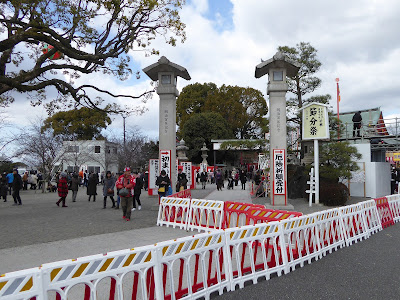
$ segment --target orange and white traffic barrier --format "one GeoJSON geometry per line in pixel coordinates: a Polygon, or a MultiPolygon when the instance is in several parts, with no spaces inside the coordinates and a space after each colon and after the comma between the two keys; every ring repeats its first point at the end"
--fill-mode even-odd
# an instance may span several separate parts
{"type": "Polygon", "coordinates": [[[160,202],[157,223],[158,226],[166,225],[167,227],[171,226],[174,228],[187,229],[187,220],[189,212],[191,199],[189,198],[180,198],[162,197],[160,202]]]}
{"type": "Polygon", "coordinates": [[[29,269],[13,272],[8,273],[0,276],[0,299],[4,300],[25,299],[30,299],[34,298],[38,299],[42,299],[43,294],[41,272],[40,268],[33,268],[29,269]]]}
{"type": "Polygon", "coordinates": [[[247,217],[247,213],[251,208],[257,208],[261,209],[265,206],[255,204],[243,203],[239,202],[225,201],[224,204],[224,217],[223,228],[230,228],[244,226],[249,224],[247,217]]]}
{"type": "Polygon", "coordinates": [[[338,208],[340,213],[342,217],[342,224],[347,246],[349,246],[362,240],[368,238],[370,234],[367,228],[367,226],[363,212],[362,206],[359,204],[355,204],[347,206],[338,208]]]}
{"type": "Polygon", "coordinates": [[[196,230],[200,231],[202,230],[206,231],[211,230],[222,229],[223,224],[224,212],[224,202],[220,201],[197,199],[191,199],[190,208],[187,221],[187,230],[196,230]]]}
{"type": "Polygon", "coordinates": [[[249,225],[267,222],[278,221],[289,219],[296,217],[302,216],[303,214],[299,212],[287,211],[281,210],[267,209],[263,206],[261,207],[253,207],[251,208],[246,212],[247,216],[248,223],[249,225]]]}
{"type": "Polygon", "coordinates": [[[130,296],[134,298],[138,298],[142,297],[145,299],[157,297],[157,299],[162,295],[154,287],[155,250],[155,246],[146,246],[141,248],[110,252],[106,254],[101,254],[83,257],[71,260],[66,260],[42,265],[42,275],[44,295],[52,294],[56,293],[56,299],[64,300],[69,299],[96,299],[97,294],[108,295],[108,299],[122,299],[128,296],[125,285],[133,287],[129,292],[130,296]]]}
{"type": "Polygon", "coordinates": [[[399,222],[400,220],[400,194],[396,194],[394,195],[386,196],[386,197],[388,200],[389,207],[392,213],[394,223],[395,222],[399,222]]]}

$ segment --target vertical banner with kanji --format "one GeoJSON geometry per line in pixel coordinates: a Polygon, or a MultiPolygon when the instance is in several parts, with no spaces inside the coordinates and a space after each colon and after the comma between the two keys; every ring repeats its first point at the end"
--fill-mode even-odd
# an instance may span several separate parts
{"type": "Polygon", "coordinates": [[[330,139],[329,130],[329,123],[327,107],[326,105],[317,103],[312,103],[304,107],[303,106],[302,125],[303,128],[302,133],[302,140],[330,139]]]}
{"type": "Polygon", "coordinates": [[[157,175],[158,177],[160,172],[159,165],[159,160],[157,159],[150,159],[149,162],[148,184],[148,190],[150,195],[152,195],[152,190],[157,188],[156,184],[157,175]]]}
{"type": "Polygon", "coordinates": [[[160,150],[160,173],[163,169],[171,180],[171,150],[160,150]]]}
{"type": "Polygon", "coordinates": [[[192,163],[190,162],[182,162],[181,164],[183,168],[182,172],[186,174],[186,177],[188,181],[188,186],[191,186],[192,184],[192,163]]]}
{"type": "Polygon", "coordinates": [[[286,178],[285,174],[286,170],[285,161],[285,150],[283,149],[273,149],[273,178],[272,176],[273,184],[273,195],[286,195],[286,185],[285,178],[286,178]]]}

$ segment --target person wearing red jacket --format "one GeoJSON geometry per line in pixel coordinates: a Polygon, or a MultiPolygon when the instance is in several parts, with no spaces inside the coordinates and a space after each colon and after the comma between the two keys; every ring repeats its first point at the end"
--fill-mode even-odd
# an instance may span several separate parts
{"type": "Polygon", "coordinates": [[[131,169],[127,166],[124,170],[124,174],[120,176],[116,182],[116,186],[119,192],[119,194],[121,201],[121,205],[123,213],[123,219],[127,221],[130,221],[131,215],[131,211],[133,203],[133,198],[135,183],[135,176],[131,175],[131,169]],[[120,190],[124,188],[128,189],[128,193],[123,195],[120,190]]]}
{"type": "Polygon", "coordinates": [[[60,198],[56,203],[58,207],[61,201],[62,203],[62,207],[68,207],[65,205],[65,201],[68,194],[67,174],[68,173],[62,172],[59,179],[57,187],[58,189],[58,194],[60,198]]]}

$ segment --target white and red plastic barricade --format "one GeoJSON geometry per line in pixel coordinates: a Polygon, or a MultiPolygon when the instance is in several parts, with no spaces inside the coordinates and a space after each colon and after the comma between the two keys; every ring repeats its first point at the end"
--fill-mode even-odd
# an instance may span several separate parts
{"type": "Polygon", "coordinates": [[[247,218],[247,212],[253,208],[257,208],[261,209],[266,208],[262,205],[243,203],[239,202],[225,201],[224,204],[224,217],[223,228],[232,228],[246,225],[250,225],[247,218]]]}
{"type": "Polygon", "coordinates": [[[182,198],[162,197],[160,200],[159,210],[158,214],[157,223],[158,226],[166,225],[167,227],[171,226],[174,228],[187,229],[187,219],[189,214],[191,199],[189,198],[182,198]]]}
{"type": "Polygon", "coordinates": [[[173,241],[162,242],[157,245],[157,261],[161,269],[159,275],[160,278],[156,278],[157,282],[162,282],[161,289],[162,297],[156,299],[196,299],[204,297],[206,299],[210,299],[210,294],[217,291],[221,295],[225,289],[230,292],[230,283],[228,273],[228,257],[226,254],[226,244],[225,233],[221,230],[217,230],[211,232],[199,234],[192,237],[181,238],[173,241]]]}
{"type": "Polygon", "coordinates": [[[298,217],[303,215],[303,214],[299,212],[289,211],[280,210],[268,209],[264,207],[260,208],[256,207],[253,207],[246,212],[247,216],[248,223],[249,225],[267,222],[279,221],[293,218],[298,217]]]}
{"type": "Polygon", "coordinates": [[[287,265],[286,251],[281,250],[286,248],[282,235],[282,225],[278,222],[271,222],[267,224],[248,225],[238,228],[230,228],[225,230],[225,234],[229,261],[229,274],[232,291],[238,286],[243,289],[245,281],[251,281],[254,285],[259,278],[263,277],[268,280],[272,274],[282,275],[287,265]]]}
{"type": "MultiPolygon", "coordinates": [[[[194,299],[203,297],[208,300],[212,292],[221,294],[237,287],[243,288],[246,281],[256,283],[261,276],[269,279],[272,274],[281,275],[320,258],[340,247],[349,246],[356,242],[369,237],[382,227],[381,218],[385,216],[387,210],[395,217],[399,215],[390,203],[398,203],[400,198],[389,196],[348,206],[282,220],[221,230],[217,229],[218,220],[223,220],[223,208],[203,208],[216,205],[218,201],[194,200],[195,210],[199,217],[194,224],[200,228],[215,227],[216,229],[209,232],[147,246],[95,255],[46,264],[41,267],[0,275],[0,299],[8,300],[21,299],[41,299],[54,298],[58,300],[71,299],[96,299],[96,295],[102,295],[108,299],[194,299]],[[212,222],[207,222],[205,216],[211,214],[207,210],[221,211],[221,215],[212,222]],[[383,214],[378,212],[378,204],[382,207],[383,214]]],[[[180,205],[174,204],[163,212],[176,210],[180,205]]]]}
{"type": "Polygon", "coordinates": [[[342,217],[342,223],[346,241],[346,245],[349,246],[362,240],[368,238],[370,235],[369,231],[368,231],[365,218],[361,204],[355,204],[339,208],[339,211],[342,217]]]}
{"type": "Polygon", "coordinates": [[[393,221],[395,222],[399,222],[400,220],[400,194],[396,194],[394,195],[386,196],[386,197],[388,200],[389,207],[391,211],[393,217],[393,221]]]}
{"type": "Polygon", "coordinates": [[[385,228],[389,226],[394,225],[394,220],[393,216],[387,197],[380,197],[382,198],[378,198],[374,199],[381,219],[382,227],[385,228]]]}
{"type": "Polygon", "coordinates": [[[207,200],[197,199],[191,199],[189,213],[187,221],[187,230],[196,230],[200,231],[202,230],[206,231],[211,230],[222,229],[224,216],[224,202],[222,201],[207,200]]]}

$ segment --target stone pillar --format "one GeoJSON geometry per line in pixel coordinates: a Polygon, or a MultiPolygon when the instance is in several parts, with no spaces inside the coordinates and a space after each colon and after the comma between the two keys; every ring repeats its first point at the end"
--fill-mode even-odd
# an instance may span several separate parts
{"type": "Polygon", "coordinates": [[[299,69],[299,64],[292,62],[290,62],[284,54],[278,52],[270,59],[256,66],[255,77],[259,78],[268,73],[269,79],[267,89],[267,94],[269,95],[270,135],[270,170],[271,174],[270,179],[271,201],[271,205],[275,207],[285,207],[288,205],[287,200],[287,147],[286,136],[287,132],[286,127],[286,98],[285,98],[288,87],[286,80],[286,76],[292,77],[296,75],[299,69]],[[274,163],[274,150],[281,151],[284,153],[283,161],[279,161],[279,164],[284,164],[283,173],[283,182],[278,182],[275,176],[274,163]],[[281,184],[283,185],[283,193],[277,191],[273,188],[281,184]]]}
{"type": "MultiPolygon", "coordinates": [[[[160,99],[159,116],[159,151],[164,150],[171,150],[170,163],[170,171],[171,187],[175,187],[175,181],[177,176],[176,171],[176,99],[179,94],[178,90],[176,89],[177,81],[177,77],[179,76],[187,80],[191,79],[186,69],[176,64],[171,62],[163,55],[157,62],[143,69],[144,72],[154,81],[158,81],[157,93],[160,99]]],[[[162,168],[160,163],[160,172],[162,168]]]]}

